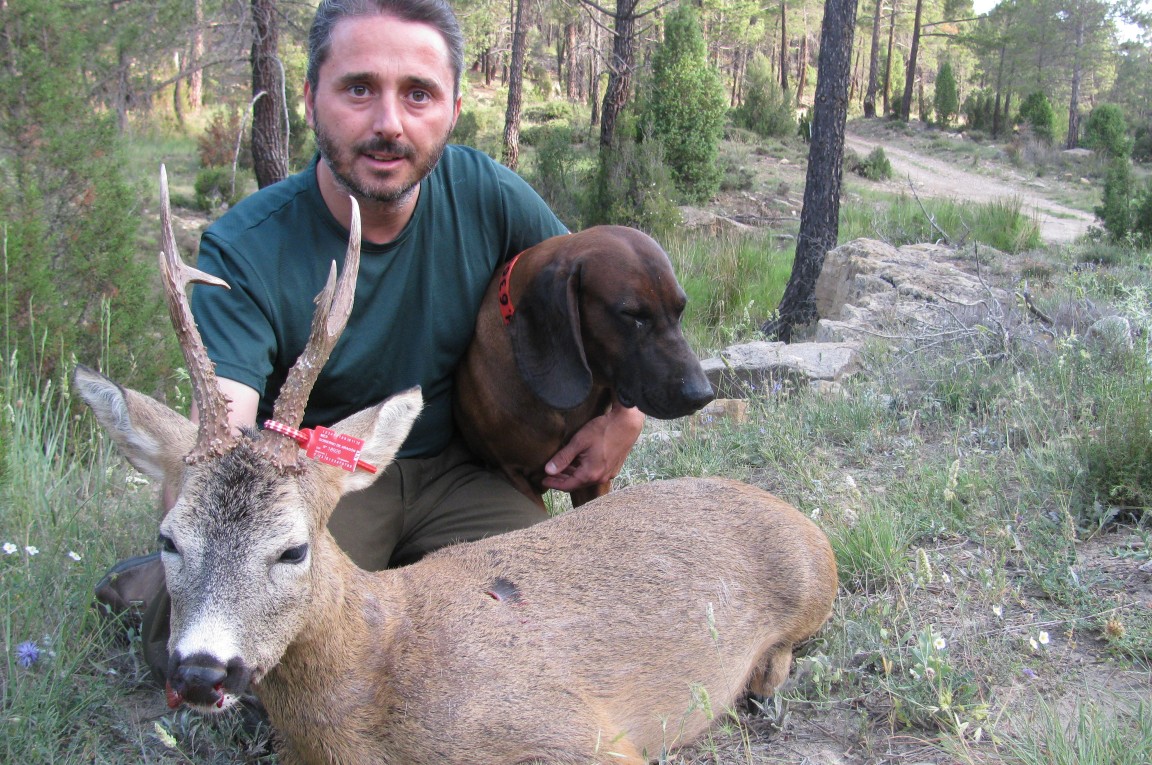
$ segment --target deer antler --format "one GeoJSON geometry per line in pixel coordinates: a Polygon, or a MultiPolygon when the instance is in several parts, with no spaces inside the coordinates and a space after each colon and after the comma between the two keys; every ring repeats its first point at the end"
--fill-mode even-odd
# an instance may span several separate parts
{"type": "Polygon", "coordinates": [[[191,313],[186,289],[189,282],[230,288],[227,283],[216,277],[186,265],[178,255],[172,225],[168,183],[165,166],[161,165],[160,182],[162,244],[159,260],[169,313],[188,369],[199,418],[197,443],[185,458],[189,465],[207,458],[222,455],[232,448],[237,440],[228,421],[228,399],[220,390],[214,369],[191,313]]]}
{"type": "MultiPolygon", "coordinates": [[[[342,274],[336,282],[337,266],[332,262],[326,287],[315,297],[316,308],[307,345],[288,374],[274,405],[272,419],[296,429],[301,423],[309,396],[318,376],[347,324],[352,309],[360,258],[361,226],[358,204],[353,197],[351,211],[350,235],[342,274]]],[[[267,429],[260,437],[261,450],[284,472],[295,471],[299,466],[299,447],[295,440],[267,429]]]]}

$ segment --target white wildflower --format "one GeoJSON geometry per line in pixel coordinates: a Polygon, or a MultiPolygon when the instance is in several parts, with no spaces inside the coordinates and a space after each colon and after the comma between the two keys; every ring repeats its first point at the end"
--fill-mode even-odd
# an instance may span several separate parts
{"type": "Polygon", "coordinates": [[[80,562],[82,560],[82,556],[76,552],[70,550],[67,554],[67,556],[76,562],[80,562]]]}
{"type": "Polygon", "coordinates": [[[1039,634],[1039,643],[1043,645],[1048,645],[1050,639],[1049,634],[1045,631],[1041,631],[1039,634]]]}
{"type": "Polygon", "coordinates": [[[1003,617],[1003,609],[1002,605],[993,605],[992,610],[996,617],[1001,618],[1003,617]]]}
{"type": "Polygon", "coordinates": [[[9,542],[5,542],[2,547],[3,551],[6,555],[11,555],[17,552],[17,546],[13,543],[9,542]]]}
{"type": "Polygon", "coordinates": [[[38,548],[31,545],[27,545],[24,549],[26,553],[30,556],[34,556],[40,553],[38,548]]]}
{"type": "Polygon", "coordinates": [[[942,637],[937,637],[933,643],[934,648],[938,651],[942,651],[946,649],[947,645],[946,640],[942,637]]]}

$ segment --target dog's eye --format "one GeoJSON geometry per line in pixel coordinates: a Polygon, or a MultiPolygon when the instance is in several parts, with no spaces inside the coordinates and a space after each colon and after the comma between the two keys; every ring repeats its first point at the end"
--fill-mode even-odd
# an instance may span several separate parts
{"type": "Polygon", "coordinates": [[[163,534],[158,535],[158,543],[162,552],[167,553],[178,554],[179,552],[177,547],[171,537],[163,534]]]}
{"type": "Polygon", "coordinates": [[[625,320],[633,325],[637,330],[646,328],[651,320],[648,315],[637,311],[625,310],[621,312],[625,320]]]}
{"type": "Polygon", "coordinates": [[[304,561],[308,552],[308,544],[302,544],[297,546],[289,548],[280,555],[278,562],[282,563],[297,564],[304,561]]]}

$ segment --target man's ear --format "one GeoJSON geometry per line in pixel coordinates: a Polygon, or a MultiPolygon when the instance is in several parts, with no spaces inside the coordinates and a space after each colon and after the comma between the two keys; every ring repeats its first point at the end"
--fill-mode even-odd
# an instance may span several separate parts
{"type": "Polygon", "coordinates": [[[305,116],[306,123],[311,129],[315,130],[314,117],[314,94],[312,91],[311,83],[305,79],[304,88],[304,94],[305,116]]]}

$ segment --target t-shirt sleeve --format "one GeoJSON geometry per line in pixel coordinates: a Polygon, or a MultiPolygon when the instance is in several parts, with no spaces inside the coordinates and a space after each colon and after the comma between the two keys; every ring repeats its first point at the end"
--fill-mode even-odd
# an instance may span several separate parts
{"type": "Polygon", "coordinates": [[[254,389],[262,396],[273,367],[277,344],[270,317],[269,306],[265,305],[260,285],[250,282],[253,271],[251,266],[240,262],[227,248],[207,231],[202,238],[196,268],[219,277],[229,284],[230,290],[208,285],[195,285],[192,290],[191,304],[194,317],[211,359],[215,363],[217,376],[237,381],[254,389]]]}
{"type": "Polygon", "coordinates": [[[569,233],[567,227],[562,223],[536,191],[520,176],[502,165],[497,165],[506,214],[508,218],[508,228],[510,244],[506,260],[544,240],[559,235],[569,233]]]}

